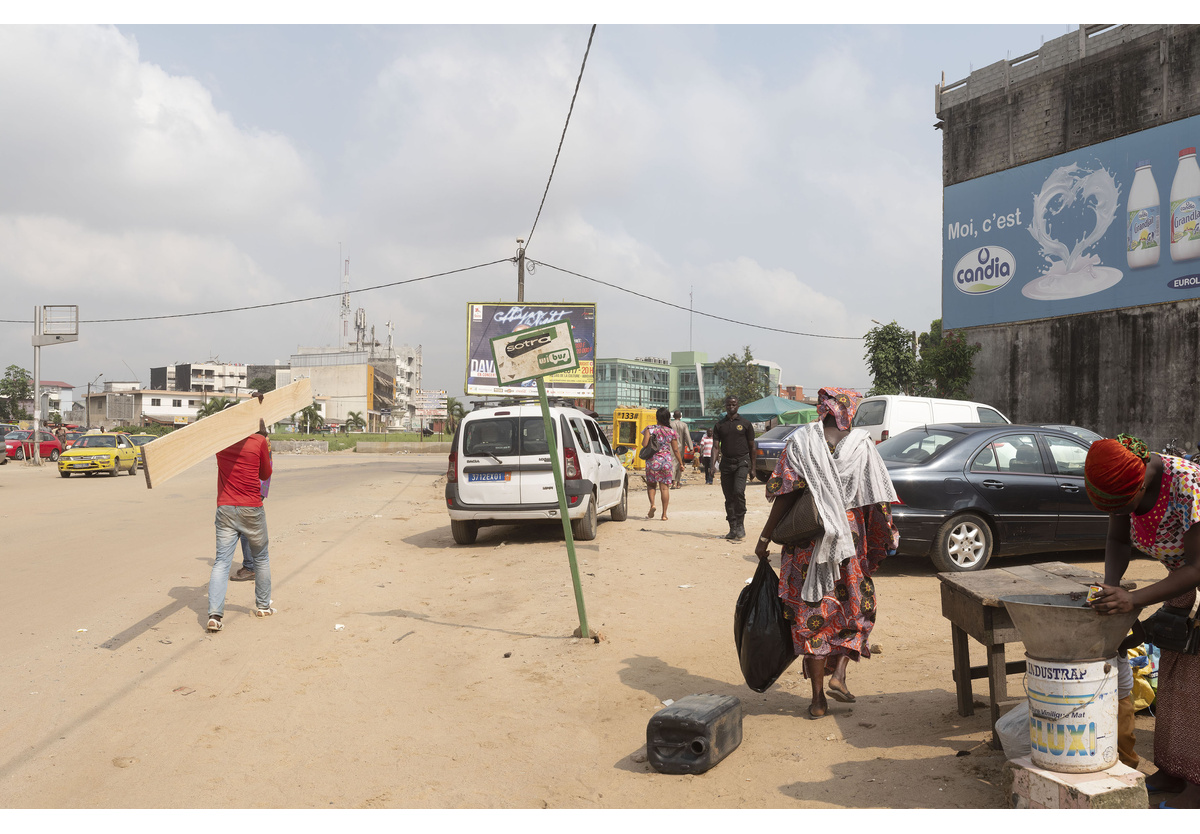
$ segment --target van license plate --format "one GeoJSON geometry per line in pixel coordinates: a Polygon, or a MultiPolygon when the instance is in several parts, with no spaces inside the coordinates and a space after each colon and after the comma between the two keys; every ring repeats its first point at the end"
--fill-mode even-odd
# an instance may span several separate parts
{"type": "Polygon", "coordinates": [[[467,481],[472,482],[505,481],[511,481],[511,472],[489,472],[487,473],[467,473],[467,481]]]}

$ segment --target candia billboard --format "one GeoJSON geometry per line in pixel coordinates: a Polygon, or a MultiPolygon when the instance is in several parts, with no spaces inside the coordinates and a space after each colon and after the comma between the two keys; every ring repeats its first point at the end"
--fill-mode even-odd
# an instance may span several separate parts
{"type": "Polygon", "coordinates": [[[572,370],[547,376],[543,380],[548,397],[594,398],[594,376],[596,307],[594,303],[582,304],[507,304],[497,303],[468,303],[466,394],[537,396],[536,380],[532,379],[518,385],[499,386],[491,347],[492,338],[562,320],[569,320],[579,366],[572,370]]]}
{"type": "Polygon", "coordinates": [[[1200,117],[1193,117],[955,185],[944,190],[943,325],[946,329],[1054,317],[1191,298],[1200,295],[1200,173],[1194,153],[1200,145],[1200,117]]]}

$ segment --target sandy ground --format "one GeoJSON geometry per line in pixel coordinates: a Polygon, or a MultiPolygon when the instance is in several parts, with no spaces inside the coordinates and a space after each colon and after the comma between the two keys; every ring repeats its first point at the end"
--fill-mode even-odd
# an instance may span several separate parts
{"type": "MultiPolygon", "coordinates": [[[[670,521],[645,520],[645,491],[631,493],[629,521],[601,520],[597,540],[576,544],[589,626],[605,635],[601,643],[571,637],[579,622],[560,526],[486,528],[470,548],[453,544],[442,497],[444,457],[344,454],[278,457],[268,510],[276,618],[254,619],[252,583],[231,583],[224,632],[205,634],[206,588],[212,558],[215,463],[203,464],[150,492],[140,476],[60,479],[53,468],[11,463],[0,470],[5,575],[0,595],[6,626],[0,634],[0,806],[7,808],[1002,808],[1002,753],[988,748],[987,710],[959,717],[951,677],[950,631],[940,612],[938,579],[926,560],[892,557],[876,577],[880,608],[873,640],[880,654],[850,668],[857,704],[831,703],[831,717],[807,719],[808,689],[797,663],[770,691],[755,694],[741,679],[732,637],[733,602],[756,566],[750,544],[726,542],[721,490],[696,476],[672,495],[670,521]],[[742,746],[709,772],[692,776],[659,775],[645,761],[646,724],[665,701],[696,693],[732,694],[743,703],[742,746]]],[[[766,516],[761,487],[752,486],[747,527],[753,538],[766,516]]],[[[1098,570],[1098,553],[1009,560],[1025,564],[1061,559],[1098,570]]],[[[1139,716],[1138,752],[1152,753],[1153,719],[1139,716]]],[[[1152,582],[1162,569],[1144,560],[1131,566],[1130,579],[1152,582]]],[[[1020,676],[1012,676],[1008,694],[1022,696],[1020,676]]]]}

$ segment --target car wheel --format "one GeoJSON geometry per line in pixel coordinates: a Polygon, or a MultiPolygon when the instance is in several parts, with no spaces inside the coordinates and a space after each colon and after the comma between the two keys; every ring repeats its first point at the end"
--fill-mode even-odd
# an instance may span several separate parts
{"type": "Polygon", "coordinates": [[[49,459],[52,462],[57,462],[60,456],[60,452],[56,449],[51,452],[49,459]]]}
{"type": "Polygon", "coordinates": [[[68,478],[70,477],[72,473],[68,471],[62,470],[61,469],[59,474],[63,478],[68,478]]]}
{"type": "Polygon", "coordinates": [[[25,453],[23,447],[18,447],[16,451],[14,456],[16,460],[21,461],[25,459],[25,453]]]}
{"type": "Polygon", "coordinates": [[[454,540],[457,544],[468,545],[472,544],[476,541],[478,530],[478,524],[472,521],[451,519],[451,530],[454,540]]]}
{"type": "Polygon", "coordinates": [[[610,514],[612,521],[622,522],[628,519],[628,484],[626,480],[623,484],[621,498],[619,503],[611,508],[610,514]]]}
{"type": "Polygon", "coordinates": [[[760,471],[756,471],[755,474],[756,478],[761,482],[766,483],[770,478],[772,473],[760,471]]]}
{"type": "Polygon", "coordinates": [[[992,530],[984,519],[972,513],[964,513],[949,519],[939,530],[931,555],[932,560],[939,571],[948,572],[965,572],[982,570],[987,564],[993,552],[992,530]]]}
{"type": "Polygon", "coordinates": [[[588,506],[584,516],[571,522],[573,538],[578,541],[590,541],[596,539],[597,519],[595,496],[588,496],[588,506]]]}
{"type": "Polygon", "coordinates": [[[129,472],[131,476],[137,474],[138,464],[138,458],[134,456],[129,472]]]}
{"type": "Polygon", "coordinates": [[[120,462],[119,458],[115,458],[113,462],[113,468],[108,474],[113,477],[117,476],[120,472],[120,462]]]}

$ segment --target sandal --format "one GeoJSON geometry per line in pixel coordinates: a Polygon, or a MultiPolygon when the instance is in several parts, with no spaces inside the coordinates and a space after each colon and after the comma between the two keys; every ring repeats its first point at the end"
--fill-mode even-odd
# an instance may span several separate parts
{"type": "Polygon", "coordinates": [[[649,519],[654,518],[658,508],[652,506],[649,511],[647,517],[649,519]]]}
{"type": "Polygon", "coordinates": [[[213,633],[220,632],[223,628],[223,623],[221,617],[210,616],[207,622],[206,628],[208,632],[213,633]]]}
{"type": "Polygon", "coordinates": [[[265,609],[256,609],[255,613],[256,617],[261,618],[269,617],[278,612],[272,607],[265,609]]]}
{"type": "Polygon", "coordinates": [[[842,685],[837,683],[834,679],[829,679],[827,686],[829,695],[839,702],[846,703],[856,703],[856,698],[842,685]]]}

